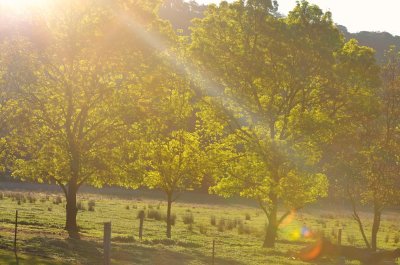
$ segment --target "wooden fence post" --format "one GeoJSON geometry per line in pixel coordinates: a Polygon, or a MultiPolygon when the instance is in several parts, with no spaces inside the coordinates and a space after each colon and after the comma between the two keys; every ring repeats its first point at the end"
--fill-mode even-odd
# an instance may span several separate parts
{"type": "Polygon", "coordinates": [[[212,265],[215,265],[215,239],[213,239],[212,250],[212,265]]]}
{"type": "Polygon", "coordinates": [[[338,232],[338,245],[341,246],[342,238],[342,229],[339,229],[338,232]]]}
{"type": "Polygon", "coordinates": [[[143,225],[145,216],[145,212],[143,210],[139,212],[139,217],[140,221],[139,228],[139,236],[140,240],[142,240],[143,232],[143,225]]]}
{"type": "Polygon", "coordinates": [[[111,222],[108,222],[104,223],[104,237],[103,241],[104,247],[104,265],[110,265],[111,263],[111,254],[110,256],[111,250],[111,222]]]}
{"type": "Polygon", "coordinates": [[[14,239],[14,252],[17,252],[17,238],[18,222],[18,210],[16,210],[15,220],[15,224],[14,239]]]}

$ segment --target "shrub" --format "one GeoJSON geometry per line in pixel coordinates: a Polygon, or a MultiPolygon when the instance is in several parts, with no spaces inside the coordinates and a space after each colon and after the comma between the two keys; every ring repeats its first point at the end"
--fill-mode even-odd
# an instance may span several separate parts
{"type": "Polygon", "coordinates": [[[27,197],[27,198],[30,204],[31,203],[35,203],[37,199],[35,199],[37,198],[32,195],[30,193],[27,197]]]}
{"type": "Polygon", "coordinates": [[[213,214],[210,219],[210,224],[213,226],[217,225],[216,224],[216,218],[213,214]]]}
{"type": "Polygon", "coordinates": [[[125,208],[126,210],[130,210],[130,206],[128,205],[126,205],[125,208]]]}
{"type": "Polygon", "coordinates": [[[237,231],[238,229],[238,233],[239,235],[246,234],[250,234],[251,232],[251,228],[249,227],[251,226],[245,225],[242,223],[241,222],[238,226],[237,231]]]}
{"type": "Polygon", "coordinates": [[[91,207],[97,206],[96,205],[96,204],[95,200],[89,200],[88,202],[88,206],[91,207]]]}
{"type": "Polygon", "coordinates": [[[53,203],[57,205],[62,203],[62,199],[61,196],[57,195],[59,196],[55,196],[57,197],[53,200],[53,203]]]}
{"type": "Polygon", "coordinates": [[[227,220],[226,223],[226,228],[227,230],[231,230],[237,226],[237,221],[235,220],[227,220]]]}
{"type": "Polygon", "coordinates": [[[251,215],[248,213],[246,213],[245,216],[245,220],[250,221],[251,219],[251,215]]]}
{"type": "Polygon", "coordinates": [[[161,212],[157,210],[149,209],[147,213],[147,218],[157,220],[159,221],[162,220],[162,216],[161,212]]]}
{"type": "MultiPolygon", "coordinates": [[[[173,227],[176,223],[176,218],[177,218],[176,214],[172,213],[171,213],[170,217],[171,225],[173,225],[173,227]]],[[[167,215],[163,216],[163,219],[166,223],[167,221],[167,216],[165,216],[167,215]]]]}
{"type": "Polygon", "coordinates": [[[390,239],[390,238],[389,234],[386,234],[385,241],[385,243],[388,243],[390,239]]]}
{"type": "Polygon", "coordinates": [[[76,205],[77,209],[83,211],[87,210],[86,209],[84,205],[81,201],[78,201],[76,205]]]}
{"type": "Polygon", "coordinates": [[[199,232],[204,235],[206,235],[208,230],[206,226],[202,224],[200,225],[199,226],[199,232]]]}
{"type": "Polygon", "coordinates": [[[182,217],[184,225],[185,224],[193,224],[194,222],[194,217],[192,213],[187,213],[189,214],[186,214],[182,217]]]}
{"type": "Polygon", "coordinates": [[[52,207],[48,207],[48,211],[52,212],[50,211],[52,211],[52,207]]]}
{"type": "Polygon", "coordinates": [[[193,231],[193,224],[190,224],[187,226],[187,230],[191,232],[193,231]]]}
{"type": "Polygon", "coordinates": [[[2,193],[0,193],[0,200],[3,200],[4,198],[4,194],[2,193]]]}
{"type": "Polygon", "coordinates": [[[396,234],[394,238],[394,243],[397,244],[400,242],[400,234],[396,234]]]}

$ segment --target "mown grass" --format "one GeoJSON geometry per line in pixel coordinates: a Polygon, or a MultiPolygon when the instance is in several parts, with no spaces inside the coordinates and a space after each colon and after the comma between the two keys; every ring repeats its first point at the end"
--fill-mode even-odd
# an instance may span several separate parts
{"type": "MultiPolygon", "coordinates": [[[[169,264],[173,265],[188,264],[211,264],[212,240],[216,240],[216,265],[279,264],[286,265],[306,263],[289,259],[289,251],[296,251],[314,240],[300,237],[300,230],[305,227],[315,232],[318,231],[335,241],[338,229],[343,229],[342,244],[363,246],[355,223],[350,218],[350,213],[343,210],[331,208],[329,210],[313,209],[305,210],[290,217],[280,230],[276,250],[267,250],[262,248],[266,217],[259,209],[244,205],[232,204],[221,205],[209,203],[192,203],[178,202],[173,205],[173,213],[176,217],[171,240],[165,238],[166,225],[165,221],[166,203],[162,201],[136,197],[129,199],[96,194],[79,194],[80,209],[78,216],[82,239],[76,240],[67,239],[67,233],[63,230],[65,217],[65,202],[61,194],[37,193],[33,192],[13,193],[2,191],[0,198],[0,248],[11,250],[13,246],[13,238],[15,210],[19,209],[19,221],[18,248],[20,255],[20,264],[27,262],[31,264],[102,264],[102,248],[103,222],[112,221],[112,264],[169,264]],[[140,210],[145,210],[146,214],[150,213],[150,218],[145,219],[143,241],[138,240],[139,221],[137,215],[140,210]],[[38,261],[30,262],[28,261],[35,257],[38,261]]],[[[379,239],[379,246],[388,250],[399,246],[398,237],[400,233],[400,217],[394,213],[385,214],[379,239]]],[[[0,259],[4,264],[12,264],[13,252],[1,251],[0,259]]],[[[333,261],[325,260],[317,264],[334,264],[333,261]]],[[[354,262],[347,264],[358,264],[354,262]]]]}

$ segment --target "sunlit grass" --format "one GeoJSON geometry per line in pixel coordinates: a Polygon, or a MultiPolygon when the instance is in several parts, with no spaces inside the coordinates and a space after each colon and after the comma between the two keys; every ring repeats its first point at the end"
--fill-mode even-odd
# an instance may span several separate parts
{"type": "MultiPolygon", "coordinates": [[[[211,256],[212,240],[216,239],[216,252],[218,264],[306,264],[301,262],[290,260],[288,252],[297,250],[313,240],[301,237],[301,228],[306,226],[313,231],[321,231],[335,243],[338,229],[343,228],[343,244],[363,245],[356,226],[346,211],[332,212],[319,209],[308,210],[299,213],[281,229],[276,250],[268,250],[261,248],[264,234],[265,216],[259,209],[231,202],[221,203],[206,195],[191,194],[173,206],[173,211],[177,216],[171,240],[167,240],[165,235],[166,225],[163,219],[166,211],[166,203],[149,193],[149,197],[122,198],[90,194],[80,194],[79,199],[84,208],[78,213],[78,222],[81,228],[82,241],[67,240],[67,233],[63,230],[65,214],[65,201],[56,205],[60,195],[40,193],[33,193],[29,196],[37,199],[30,204],[28,193],[24,193],[25,201],[12,200],[5,191],[5,196],[0,202],[0,248],[12,249],[15,210],[18,209],[20,218],[18,248],[20,252],[50,258],[56,262],[65,262],[73,264],[101,264],[102,250],[103,222],[112,221],[113,248],[112,253],[114,264],[210,264],[211,256]],[[137,217],[138,212],[143,209],[147,212],[151,210],[160,212],[162,220],[145,219],[143,241],[139,242],[138,235],[139,221],[137,217]],[[93,212],[88,210],[88,201],[95,204],[93,212]],[[191,214],[194,220],[185,224],[184,219],[191,214]]],[[[399,245],[395,241],[395,235],[399,230],[399,217],[395,215],[387,215],[382,225],[382,231],[379,235],[379,244],[381,248],[392,249],[399,245]]],[[[327,261],[320,264],[332,264],[327,261]]]]}

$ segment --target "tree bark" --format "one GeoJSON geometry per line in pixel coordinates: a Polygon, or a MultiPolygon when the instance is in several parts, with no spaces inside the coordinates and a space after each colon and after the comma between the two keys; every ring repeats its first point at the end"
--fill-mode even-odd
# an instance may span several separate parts
{"type": "Polygon", "coordinates": [[[268,213],[268,224],[266,233],[263,245],[263,247],[268,248],[274,248],[275,246],[277,234],[278,224],[277,218],[278,204],[277,200],[276,195],[272,194],[273,195],[270,195],[272,203],[271,208],[271,209],[268,213]]]}
{"type": "Polygon", "coordinates": [[[78,186],[76,180],[71,180],[68,184],[68,190],[66,196],[67,203],[66,204],[66,227],[65,227],[68,233],[70,238],[79,239],[80,237],[76,219],[78,210],[77,207],[76,202],[77,202],[76,198],[78,189],[78,186]]]}
{"type": "Polygon", "coordinates": [[[378,205],[375,204],[374,207],[374,219],[372,228],[371,239],[371,246],[373,251],[376,251],[377,249],[377,235],[379,231],[380,227],[381,219],[381,210],[380,210],[378,205]]]}
{"type": "Polygon", "coordinates": [[[166,234],[169,239],[171,238],[171,229],[172,225],[171,218],[172,198],[172,194],[170,193],[168,193],[167,196],[167,229],[166,234]]]}

